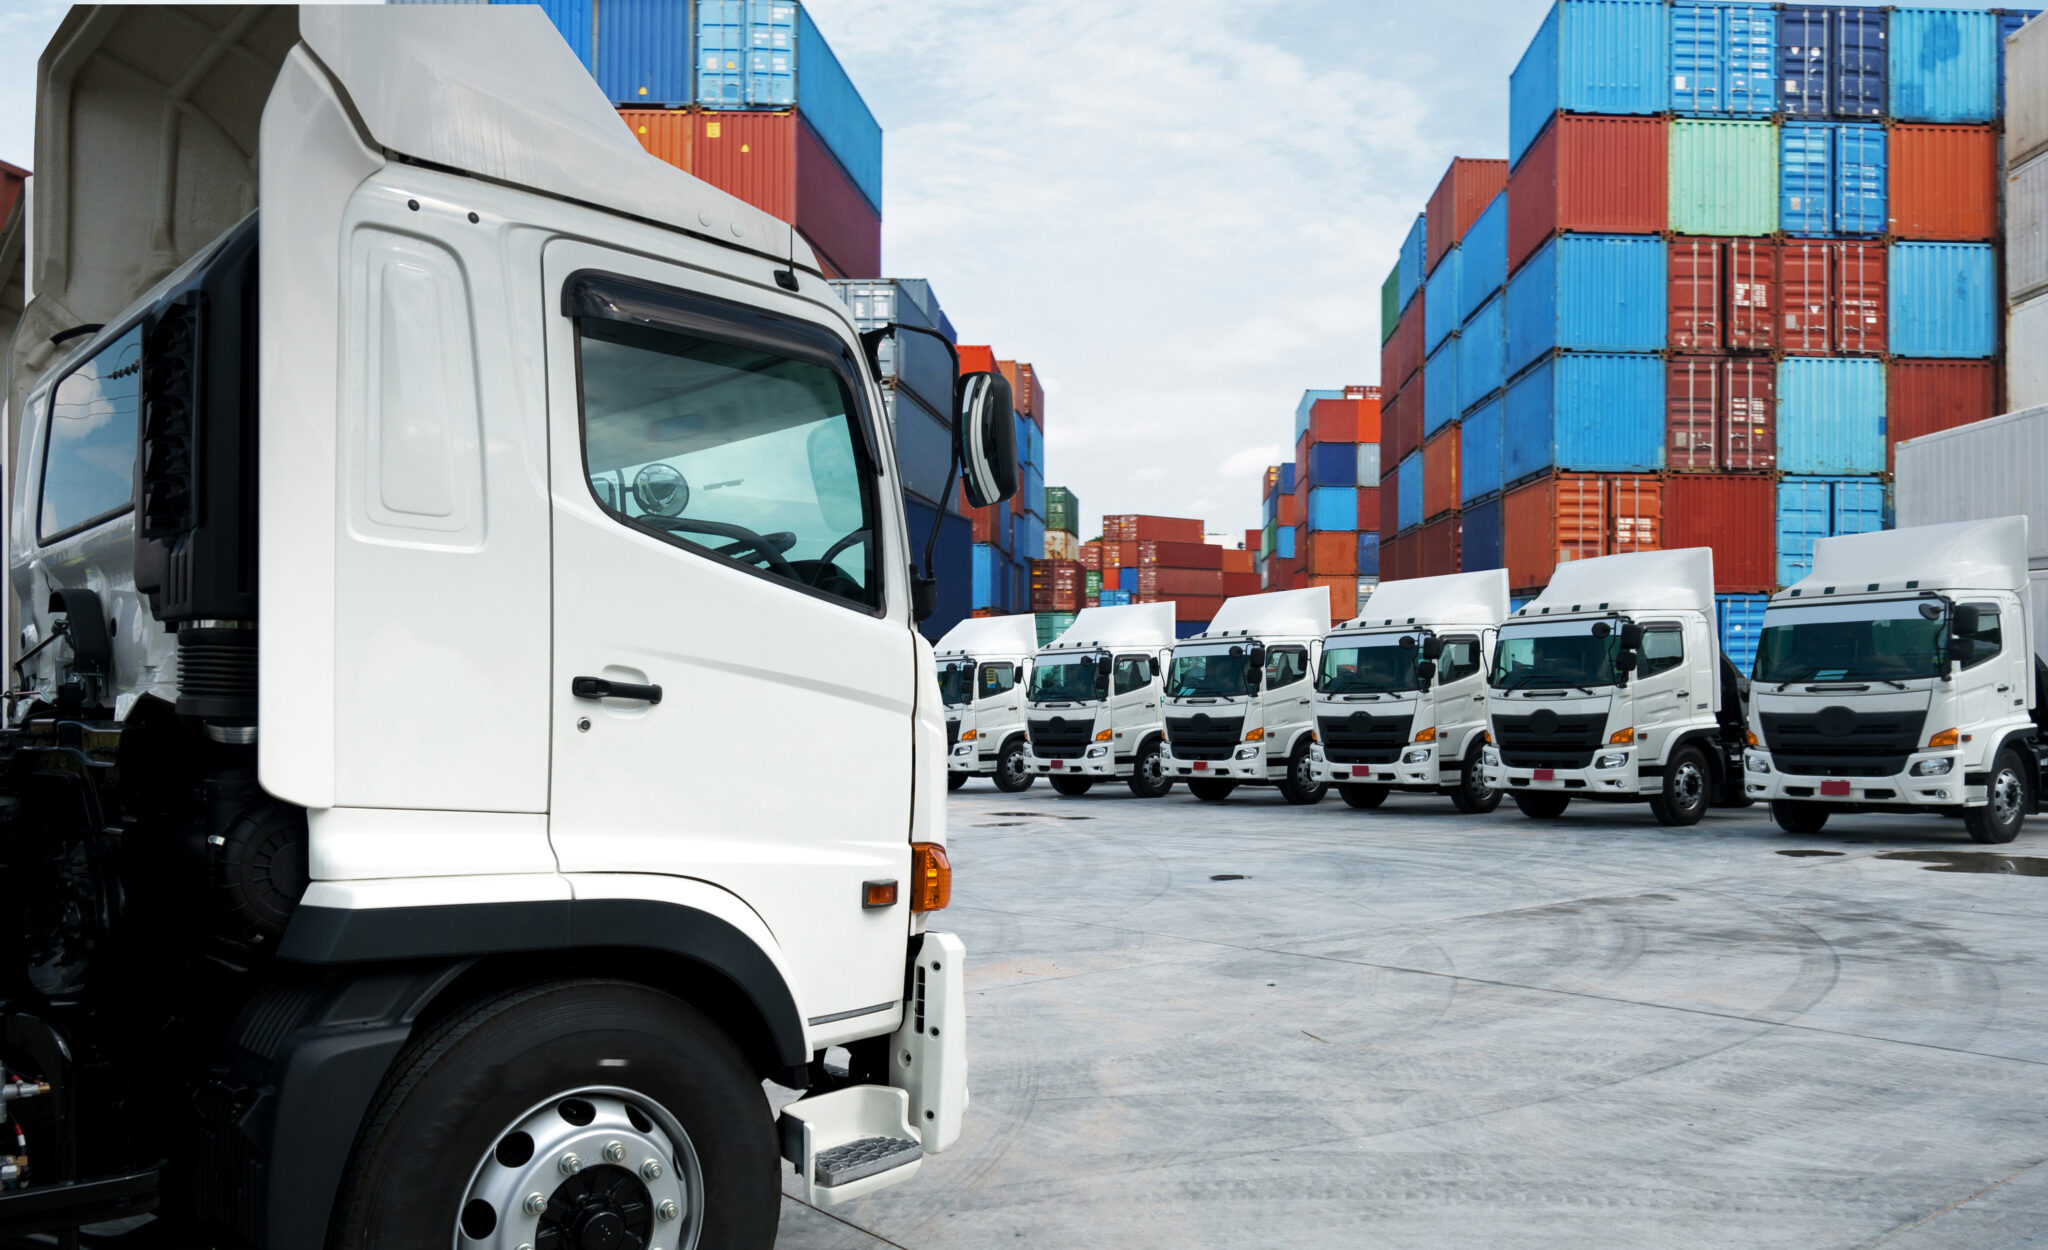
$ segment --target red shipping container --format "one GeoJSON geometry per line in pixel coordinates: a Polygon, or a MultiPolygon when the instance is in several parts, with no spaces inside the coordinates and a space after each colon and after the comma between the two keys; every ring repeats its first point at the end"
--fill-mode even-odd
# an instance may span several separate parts
{"type": "Polygon", "coordinates": [[[1451,247],[1461,242],[1469,228],[1508,183],[1508,163],[1504,160],[1464,158],[1455,158],[1428,201],[1426,211],[1427,219],[1425,272],[1432,272],[1451,247]]]}
{"type": "Polygon", "coordinates": [[[1777,344],[1777,277],[1780,249],[1777,241],[1737,237],[1726,241],[1722,291],[1725,346],[1737,350],[1770,350],[1777,344]]]}
{"type": "Polygon", "coordinates": [[[1508,270],[1512,274],[1551,237],[1560,232],[1655,234],[1667,227],[1668,185],[1667,122],[1662,118],[1559,115],[1543,130],[1508,179],[1508,270]]]}
{"type": "Polygon", "coordinates": [[[805,120],[797,112],[679,111],[671,116],[691,120],[650,125],[644,136],[631,121],[627,126],[646,147],[667,159],[678,152],[689,161],[688,172],[780,219],[793,223],[835,277],[872,278],[880,274],[880,218],[805,120]],[[677,140],[670,128],[680,123],[694,127],[689,139],[677,140]]]}
{"type": "Polygon", "coordinates": [[[1421,369],[1425,359],[1424,314],[1425,292],[1418,292],[1400,318],[1395,331],[1382,347],[1382,388],[1398,392],[1421,369]]]}
{"type": "Polygon", "coordinates": [[[1905,240],[1994,241],[1999,233],[1999,152],[1997,132],[1989,125],[1933,125],[1897,123],[1888,129],[1890,235],[1905,240]]]}
{"type": "Polygon", "coordinates": [[[1358,539],[1355,532],[1317,531],[1310,533],[1305,565],[1311,577],[1334,576],[1356,576],[1358,539]]]}
{"type": "Polygon", "coordinates": [[[1353,576],[1311,576],[1308,585],[1327,588],[1331,596],[1331,624],[1335,624],[1355,618],[1357,614],[1357,578],[1353,576]]]}
{"type": "Polygon", "coordinates": [[[1044,400],[1043,391],[1033,366],[1027,362],[996,361],[997,367],[1011,386],[1014,411],[1029,418],[1042,429],[1044,400]]]}
{"type": "Polygon", "coordinates": [[[1411,579],[1416,576],[1416,553],[1419,534],[1410,534],[1391,538],[1383,537],[1381,545],[1381,582],[1411,579]]]}
{"type": "Polygon", "coordinates": [[[1220,570],[1223,566],[1222,558],[1224,550],[1221,546],[1194,542],[1172,542],[1151,541],[1138,543],[1138,563],[1141,568],[1162,567],[1189,569],[1220,570]]]}
{"type": "Polygon", "coordinates": [[[1383,422],[1381,463],[1383,471],[1389,469],[1420,446],[1424,413],[1424,376],[1418,373],[1396,396],[1388,408],[1383,422]]]}
{"type": "Polygon", "coordinates": [[[1547,585],[1556,564],[1621,552],[1659,549],[1663,482],[1652,475],[1556,474],[1508,491],[1503,498],[1504,554],[1514,590],[1535,590],[1547,585]]]}
{"type": "Polygon", "coordinates": [[[1673,356],[1667,360],[1665,466],[1671,470],[1683,472],[1711,472],[1720,470],[1720,435],[1725,407],[1723,359],[1716,356],[1673,356]]]}
{"type": "Polygon", "coordinates": [[[1281,559],[1276,555],[1268,561],[1266,572],[1265,590],[1281,590],[1298,588],[1298,570],[1295,562],[1281,559]]]}
{"type": "Polygon", "coordinates": [[[1222,570],[1227,574],[1256,574],[1255,553],[1262,541],[1262,533],[1258,530],[1246,530],[1245,535],[1246,546],[1242,549],[1233,550],[1227,549],[1223,551],[1222,562],[1222,570]]]}
{"type": "Polygon", "coordinates": [[[1425,525],[1418,533],[1419,576],[1439,576],[1460,572],[1462,525],[1460,517],[1452,515],[1425,525]]]}
{"type": "Polygon", "coordinates": [[[1360,531],[1377,532],[1381,525],[1381,510],[1380,491],[1379,486],[1359,486],[1358,497],[1357,527],[1360,531]]]}
{"type": "Polygon", "coordinates": [[[1155,594],[1163,599],[1183,595],[1221,595],[1224,576],[1220,570],[1185,569],[1160,566],[1140,568],[1138,576],[1138,586],[1141,593],[1155,594]]]}
{"type": "Polygon", "coordinates": [[[1780,349],[1794,355],[1883,354],[1887,349],[1888,319],[1888,271],[1884,244],[1824,240],[1788,239],[1780,245],[1779,266],[1780,349]]]}
{"type": "Polygon", "coordinates": [[[1282,495],[1278,501],[1278,524],[1284,528],[1290,528],[1299,523],[1297,494],[1282,495]]]}
{"type": "Polygon", "coordinates": [[[1760,475],[1681,475],[1668,478],[1662,485],[1663,545],[1669,549],[1712,547],[1717,592],[1724,593],[1764,593],[1772,590],[1775,574],[1774,540],[1776,483],[1772,477],[1760,475]]]}
{"type": "Polygon", "coordinates": [[[1382,478],[1377,492],[1379,509],[1377,523],[1374,527],[1383,537],[1383,542],[1399,532],[1398,505],[1398,478],[1395,472],[1389,471],[1382,478]]]}
{"type": "MultiPolygon", "coordinates": [[[[1205,533],[1204,524],[1201,520],[1136,514],[1118,514],[1104,517],[1104,536],[1106,540],[1131,544],[1143,541],[1202,543],[1205,533]]],[[[1121,564],[1138,564],[1138,554],[1134,545],[1125,550],[1121,564]]]]}
{"type": "Polygon", "coordinates": [[[1226,597],[1237,597],[1260,593],[1263,588],[1260,576],[1255,572],[1237,572],[1225,571],[1222,576],[1222,588],[1226,597]]]}
{"type": "Polygon", "coordinates": [[[1664,545],[1662,532],[1663,496],[1661,479],[1651,475],[1613,475],[1607,479],[1607,497],[1612,519],[1609,552],[1615,554],[1662,549],[1664,545]]]}
{"type": "Polygon", "coordinates": [[[1176,623],[1212,621],[1223,605],[1225,599],[1219,596],[1182,596],[1174,598],[1176,623]]]}
{"type": "Polygon", "coordinates": [[[1677,237],[1667,243],[1668,292],[1667,297],[1667,344],[1672,350],[1692,352],[1716,351],[1725,345],[1722,317],[1722,294],[1725,284],[1724,273],[1728,252],[1726,239],[1677,237]]]}
{"type": "Polygon", "coordinates": [[[1080,558],[1080,564],[1087,570],[1100,572],[1102,567],[1102,545],[1098,539],[1081,545],[1080,558]]]}
{"type": "Polygon", "coordinates": [[[1422,447],[1424,490],[1424,518],[1433,518],[1456,509],[1459,504],[1460,426],[1452,425],[1441,431],[1422,447]]]}
{"type": "Polygon", "coordinates": [[[1884,244],[1840,242],[1834,246],[1832,288],[1834,295],[1834,345],[1837,352],[1848,354],[1881,355],[1888,353],[1888,257],[1884,244]]]}
{"type": "Polygon", "coordinates": [[[992,347],[963,345],[958,348],[960,356],[960,368],[963,373],[981,372],[986,373],[997,372],[996,360],[992,347]]]}
{"type": "Polygon", "coordinates": [[[1991,361],[1893,360],[1886,366],[1888,469],[1899,442],[1997,416],[1997,364],[1991,361]]]}
{"type": "MultiPolygon", "coordinates": [[[[1361,410],[1367,406],[1365,401],[1353,400],[1319,400],[1312,403],[1308,436],[1310,443],[1354,443],[1360,441],[1359,435],[1361,410]]],[[[1378,402],[1373,400],[1371,407],[1377,411],[1378,402]]]]}
{"type": "Polygon", "coordinates": [[[1724,406],[1721,416],[1721,465],[1731,471],[1764,471],[1776,468],[1776,365],[1769,357],[1732,357],[1724,363],[1724,406]]]}

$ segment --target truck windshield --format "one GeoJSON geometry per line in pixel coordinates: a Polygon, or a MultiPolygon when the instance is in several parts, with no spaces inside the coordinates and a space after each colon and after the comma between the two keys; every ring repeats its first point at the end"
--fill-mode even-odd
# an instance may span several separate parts
{"type": "Polygon", "coordinates": [[[1333,640],[1325,644],[1317,686],[1319,692],[1333,695],[1414,690],[1420,687],[1415,673],[1421,639],[1415,635],[1385,635],[1367,639],[1333,640]],[[1404,637],[1411,645],[1400,645],[1404,637]]]}
{"type": "Polygon", "coordinates": [[[942,702],[948,706],[962,706],[972,702],[974,695],[974,679],[976,664],[971,660],[957,660],[941,664],[938,671],[942,702]]]}
{"type": "Polygon", "coordinates": [[[1593,621],[1579,620],[1542,624],[1504,626],[1496,647],[1489,683],[1496,689],[1598,687],[1615,684],[1614,660],[1619,650],[1619,620],[1593,621]],[[1594,632],[1598,624],[1608,627],[1600,635],[1594,632]]]}
{"type": "Polygon", "coordinates": [[[1755,663],[1754,680],[1764,682],[1895,680],[1940,677],[1943,668],[1949,619],[1946,608],[1937,601],[1924,599],[1905,601],[1773,606],[1767,608],[1755,663]]]}
{"type": "Polygon", "coordinates": [[[1098,697],[1097,674],[1106,670],[1111,662],[1109,656],[1103,652],[1074,656],[1040,656],[1034,663],[1028,691],[1028,700],[1035,703],[1092,701],[1098,697]]]}
{"type": "Polygon", "coordinates": [[[1212,644],[1207,646],[1175,649],[1166,686],[1166,694],[1168,698],[1233,697],[1251,693],[1255,686],[1248,682],[1247,648],[1240,644],[1212,644]]]}

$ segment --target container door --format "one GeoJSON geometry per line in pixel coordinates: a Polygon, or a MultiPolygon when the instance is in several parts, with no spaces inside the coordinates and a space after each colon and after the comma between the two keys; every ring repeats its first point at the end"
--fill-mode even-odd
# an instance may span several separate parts
{"type": "Polygon", "coordinates": [[[1833,518],[1830,485],[1825,479],[1787,477],[1779,483],[1777,501],[1777,581],[1782,586],[1793,585],[1811,571],[1814,543],[1819,538],[1829,536],[1833,518]]]}

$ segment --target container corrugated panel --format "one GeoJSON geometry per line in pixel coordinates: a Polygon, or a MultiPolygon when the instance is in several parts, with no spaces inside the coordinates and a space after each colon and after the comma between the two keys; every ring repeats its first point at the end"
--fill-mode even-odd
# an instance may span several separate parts
{"type": "Polygon", "coordinates": [[[1780,246],[1775,240],[1742,239],[1727,240],[1723,308],[1727,348],[1735,350],[1770,350],[1778,344],[1779,302],[1777,295],[1780,246]]]}
{"type": "Polygon", "coordinates": [[[2008,168],[2016,167],[2048,148],[2048,23],[2029,24],[2011,37],[2005,47],[2007,87],[2004,127],[2005,140],[2004,157],[2008,168]]]}
{"type": "Polygon", "coordinates": [[[1635,352],[1660,350],[1666,343],[1666,260],[1664,240],[1653,236],[1575,234],[1560,236],[1538,251],[1509,281],[1505,298],[1507,337],[1506,370],[1511,377],[1549,351],[1635,352]]]}
{"type": "MultiPolygon", "coordinates": [[[[492,0],[496,3],[537,3],[564,38],[581,63],[588,69],[593,68],[594,0],[492,0]]],[[[683,73],[687,91],[689,50],[687,44],[678,52],[683,58],[683,73]]],[[[680,102],[688,102],[687,92],[680,102]]],[[[4,211],[0,211],[0,220],[4,220],[4,211]]]]}
{"type": "Polygon", "coordinates": [[[1997,416],[1997,367],[1990,361],[1920,361],[1895,359],[1887,365],[1887,443],[1894,462],[1898,443],[1997,416]]]}
{"type": "Polygon", "coordinates": [[[1746,676],[1752,673],[1768,599],[1767,595],[1724,595],[1716,596],[1717,619],[1720,649],[1738,672],[1746,676]]]}
{"type": "Polygon", "coordinates": [[[1460,571],[1471,572],[1504,567],[1502,501],[1497,497],[1464,509],[1461,516],[1462,534],[1460,571]]]}
{"type": "Polygon", "coordinates": [[[1886,461],[1884,366],[1876,360],[1791,357],[1780,362],[1778,382],[1778,468],[1790,474],[1857,474],[1882,472],[1886,461]]]}
{"type": "Polygon", "coordinates": [[[1508,171],[1507,161],[1494,159],[1455,158],[1428,201],[1425,217],[1437,225],[1426,241],[1426,262],[1432,276],[1446,254],[1461,243],[1471,227],[1491,202],[1505,187],[1508,171]]]}
{"type": "Polygon", "coordinates": [[[1357,493],[1355,487],[1317,487],[1310,490],[1308,528],[1311,532],[1324,531],[1355,531],[1357,510],[1357,493]]]}
{"type": "Polygon", "coordinates": [[[1887,247],[1876,243],[1788,239],[1778,249],[1779,348],[1795,355],[1882,354],[1888,350],[1889,283],[1887,247]]]}
{"type": "Polygon", "coordinates": [[[1890,113],[1897,120],[1939,122],[1990,122],[1997,116],[1999,63],[1998,19],[1986,9],[1897,7],[1890,11],[1890,113]]]}
{"type": "Polygon", "coordinates": [[[1875,531],[1886,527],[1886,486],[1876,477],[1841,477],[1787,476],[1778,482],[1776,526],[1776,574],[1779,586],[1793,584],[1811,572],[1814,543],[1820,538],[1875,531]]]}
{"type": "Polygon", "coordinates": [[[1507,276],[1506,255],[1506,240],[1508,205],[1507,193],[1504,189],[1493,198],[1467,231],[1461,245],[1460,273],[1457,294],[1457,314],[1461,323],[1467,321],[1492,295],[1503,287],[1507,276]]]}
{"type": "Polygon", "coordinates": [[[1544,133],[1511,176],[1508,190],[1507,271],[1511,274],[1558,231],[1622,234],[1655,234],[1665,229],[1668,216],[1668,123],[1662,118],[1602,117],[1558,117],[1544,133]]]}
{"type": "MultiPolygon", "coordinates": [[[[955,368],[952,353],[928,335],[909,333],[887,337],[878,345],[877,356],[882,379],[911,391],[950,426],[955,386],[955,368]]],[[[833,282],[832,288],[851,313],[857,329],[863,332],[885,328],[894,323],[936,330],[927,292],[920,292],[908,281],[882,279],[833,282]],[[915,297],[925,293],[926,302],[915,297]]],[[[1038,463],[1028,444],[1019,448],[1020,463],[1038,463]]]]}
{"type": "Polygon", "coordinates": [[[2016,411],[2048,404],[2048,294],[2040,294],[2010,309],[2007,316],[2006,386],[2004,407],[2016,411]]]}
{"type": "Polygon", "coordinates": [[[586,43],[585,53],[601,89],[614,104],[647,107],[681,107],[693,103],[691,6],[663,0],[606,0],[599,11],[599,28],[593,49],[586,43]]]}
{"type": "Polygon", "coordinates": [[[1466,504],[1497,494],[1503,486],[1503,428],[1504,406],[1502,400],[1494,399],[1467,414],[1461,423],[1460,464],[1460,484],[1461,502],[1466,504]]]}
{"type": "Polygon", "coordinates": [[[1390,472],[1401,457],[1420,445],[1423,396],[1423,384],[1419,377],[1384,404],[1382,421],[1381,456],[1384,472],[1390,472]],[[1410,409],[1414,417],[1410,421],[1410,409]]]}
{"type": "Polygon", "coordinates": [[[1355,479],[1362,488],[1374,486],[1379,482],[1382,474],[1381,468],[1380,445],[1376,438],[1371,441],[1363,441],[1355,445],[1355,460],[1356,468],[1355,479]]]}
{"type": "Polygon", "coordinates": [[[1763,3],[1685,2],[1673,3],[1670,16],[1670,76],[1671,108],[1676,113],[1694,115],[1768,115],[1775,111],[1777,32],[1775,7],[1763,3]]]}
{"type": "Polygon", "coordinates": [[[1779,111],[1790,116],[1859,118],[1884,116],[1888,102],[1887,14],[1883,9],[1839,6],[1786,5],[1778,17],[1779,64],[1779,111]]]}
{"type": "Polygon", "coordinates": [[[796,206],[793,224],[819,255],[842,278],[876,277],[881,271],[881,217],[801,114],[794,115],[796,206]]]}
{"type": "Polygon", "coordinates": [[[1890,248],[1889,283],[1891,305],[1890,350],[1893,355],[1920,358],[1990,358],[1997,351],[1998,285],[1994,250],[1989,244],[1909,242],[1890,248]]]}
{"type": "Polygon", "coordinates": [[[806,9],[799,9],[797,17],[796,105],[878,214],[883,206],[883,137],[880,125],[806,9]]]}
{"type": "Polygon", "coordinates": [[[1456,509],[1461,501],[1460,488],[1460,461],[1461,431],[1455,424],[1424,444],[1423,454],[1424,519],[1433,518],[1456,509]]]}
{"type": "Polygon", "coordinates": [[[1559,473],[1510,490],[1503,497],[1504,560],[1513,589],[1532,590],[1547,585],[1557,564],[1623,552],[1660,549],[1663,481],[1654,475],[1588,475],[1559,473]]]}
{"type": "Polygon", "coordinates": [[[1726,345],[1722,322],[1724,275],[1727,253],[1727,240],[1691,237],[1674,237],[1667,243],[1667,347],[1680,352],[1715,351],[1726,345]]]}
{"type": "Polygon", "coordinates": [[[1505,398],[1503,477],[1511,483],[1552,468],[1598,472],[1652,472],[1662,467],[1664,384],[1662,359],[1654,355],[1584,354],[1548,356],[1508,386],[1505,398]]]}
{"type": "Polygon", "coordinates": [[[1743,356],[1729,359],[1724,366],[1725,405],[1721,425],[1721,467],[1736,471],[1767,471],[1777,467],[1777,365],[1767,357],[1743,356]]]}
{"type": "Polygon", "coordinates": [[[1461,536],[1461,517],[1448,516],[1424,526],[1418,535],[1419,563],[1419,576],[1442,576],[1460,572],[1461,536]]]}
{"type": "Polygon", "coordinates": [[[1398,258],[1381,286],[1381,336],[1383,345],[1391,338],[1397,327],[1400,314],[1400,266],[1398,258]]]}
{"type": "Polygon", "coordinates": [[[1506,343],[1503,298],[1488,301],[1466,325],[1458,338],[1456,411],[1463,413],[1498,392],[1505,382],[1506,343]]]}
{"type": "Polygon", "coordinates": [[[2009,304],[2019,304],[2048,288],[2048,160],[2038,157],[2010,170],[2005,179],[2005,241],[2006,297],[2009,304]]]}
{"type": "Polygon", "coordinates": [[[1723,358],[1713,356],[1673,355],[1666,361],[1666,467],[1677,472],[1713,472],[1721,469],[1721,446],[1722,418],[1725,407],[1723,358]]]}
{"type": "Polygon", "coordinates": [[[1391,468],[1382,478],[1377,494],[1379,507],[1378,522],[1374,528],[1382,535],[1383,542],[1400,531],[1399,510],[1399,480],[1398,467],[1391,468]]]}
{"type": "Polygon", "coordinates": [[[1728,236],[1763,236],[1778,229],[1778,140],[1773,123],[1679,119],[1670,122],[1669,185],[1669,228],[1677,233],[1728,236]]]}
{"type": "Polygon", "coordinates": [[[1404,317],[1410,305],[1422,289],[1426,242],[1426,216],[1418,213],[1403,243],[1400,255],[1400,302],[1404,317]]]}
{"type": "MultiPolygon", "coordinates": [[[[734,109],[789,108],[797,104],[795,73],[798,37],[796,0],[696,0],[697,103],[707,108],[734,109]]],[[[660,4],[685,13],[690,6],[666,0],[632,0],[636,3],[660,4]]],[[[605,0],[603,11],[608,25],[612,0],[605,0]]]]}
{"type": "Polygon", "coordinates": [[[1808,237],[1843,235],[1882,235],[1888,230],[1889,168],[1886,129],[1875,124],[1795,122],[1783,126],[1780,141],[1780,225],[1785,234],[1808,237]]]}
{"type": "Polygon", "coordinates": [[[1898,125],[1891,127],[1891,157],[1895,184],[1891,200],[1889,233],[1898,238],[1913,240],[1992,241],[1999,233],[1999,174],[1997,133],[1990,127],[1977,125],[1898,125]]]}
{"type": "Polygon", "coordinates": [[[621,120],[649,154],[685,172],[692,170],[691,153],[697,118],[693,111],[681,110],[646,109],[621,109],[619,113],[621,120]]]}
{"type": "Polygon", "coordinates": [[[1671,549],[1711,547],[1717,591],[1749,593],[1768,591],[1773,587],[1775,573],[1773,535],[1774,481],[1768,475],[1675,475],[1665,479],[1663,490],[1663,545],[1671,549]]]}
{"type": "Polygon", "coordinates": [[[1383,390],[1399,391],[1424,364],[1426,357],[1424,346],[1424,323],[1427,301],[1425,297],[1417,302],[1408,304],[1397,323],[1396,333],[1382,346],[1382,364],[1381,383],[1383,390]]]}
{"type": "Polygon", "coordinates": [[[1670,108],[1666,74],[1669,42],[1668,10],[1661,0],[1557,0],[1511,75],[1509,161],[1518,162],[1554,112],[1618,115],[1653,115],[1670,108]]]}
{"type": "Polygon", "coordinates": [[[1375,532],[1362,532],[1357,535],[1357,548],[1356,567],[1360,576],[1379,577],[1381,564],[1380,547],[1380,536],[1375,532]]]}
{"type": "Polygon", "coordinates": [[[1338,486],[1357,486],[1357,457],[1352,444],[1323,443],[1312,445],[1310,450],[1309,467],[1311,487],[1338,486]]]}
{"type": "Polygon", "coordinates": [[[1998,110],[2001,117],[2007,114],[2007,84],[2006,41],[2021,30],[2026,23],[2039,14],[2039,11],[2028,10],[1996,9],[1998,24],[1997,35],[1998,79],[1998,110]]]}
{"type": "Polygon", "coordinates": [[[1424,399],[1422,435],[1426,439],[1457,420],[1458,413],[1458,358],[1459,340],[1453,339],[1444,344],[1428,361],[1424,371],[1424,399]]]}
{"type": "Polygon", "coordinates": [[[1454,247],[1427,280],[1425,296],[1425,350],[1433,353],[1446,338],[1458,330],[1460,322],[1456,312],[1456,296],[1462,250],[1454,247]]]}
{"type": "Polygon", "coordinates": [[[1421,523],[1424,517],[1425,501],[1422,458],[1419,450],[1403,459],[1396,470],[1397,488],[1397,513],[1398,529],[1405,531],[1421,523]]]}

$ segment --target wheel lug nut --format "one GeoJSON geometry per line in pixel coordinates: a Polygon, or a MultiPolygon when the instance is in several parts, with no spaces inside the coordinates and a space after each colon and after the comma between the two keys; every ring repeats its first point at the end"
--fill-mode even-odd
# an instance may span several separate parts
{"type": "Polygon", "coordinates": [[[572,1176],[580,1172],[583,1166],[582,1160],[575,1153],[565,1153],[558,1162],[559,1171],[565,1176],[572,1176]]]}
{"type": "Polygon", "coordinates": [[[624,1158],[626,1151],[622,1142],[612,1141],[606,1144],[603,1149],[603,1156],[607,1162],[615,1164],[620,1162],[624,1158]]]}
{"type": "Polygon", "coordinates": [[[643,1179],[652,1181],[659,1178],[663,1172],[662,1165],[656,1160],[650,1159],[644,1162],[640,1170],[643,1179]]]}
{"type": "Polygon", "coordinates": [[[664,1200],[657,1206],[657,1214],[662,1221],[674,1221],[678,1216],[679,1212],[676,1204],[671,1200],[664,1200]]]}
{"type": "Polygon", "coordinates": [[[524,1199],[523,1208],[527,1214],[537,1216],[545,1211],[547,1204],[547,1198],[538,1191],[530,1194],[524,1199]]]}

